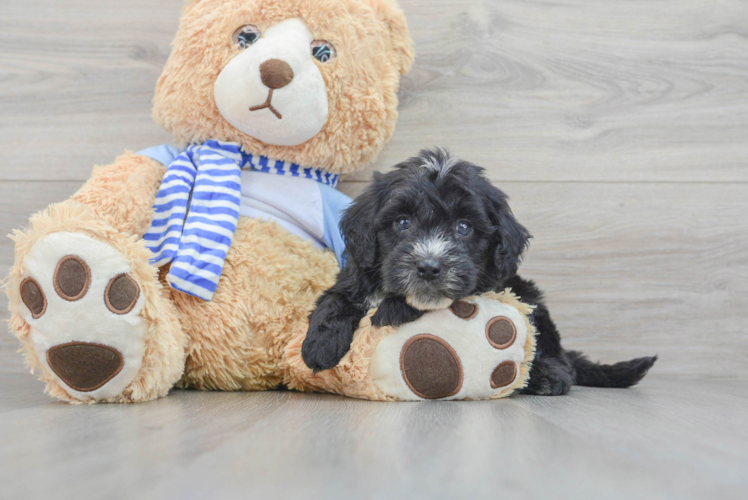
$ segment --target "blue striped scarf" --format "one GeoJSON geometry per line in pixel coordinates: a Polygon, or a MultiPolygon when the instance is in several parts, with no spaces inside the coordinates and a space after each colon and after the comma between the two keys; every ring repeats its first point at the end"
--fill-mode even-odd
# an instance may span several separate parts
{"type": "Polygon", "coordinates": [[[168,167],[155,200],[153,222],[143,238],[154,255],[150,262],[158,267],[171,263],[167,280],[173,288],[208,301],[214,295],[238,222],[241,200],[241,169],[246,168],[267,173],[312,179],[332,187],[337,186],[338,176],[318,169],[308,168],[243,152],[240,144],[210,140],[202,144],[189,146],[178,155],[168,167]]]}

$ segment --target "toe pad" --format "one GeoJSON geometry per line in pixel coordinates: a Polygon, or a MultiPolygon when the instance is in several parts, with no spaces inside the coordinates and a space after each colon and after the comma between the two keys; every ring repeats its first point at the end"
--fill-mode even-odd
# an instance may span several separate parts
{"type": "Polygon", "coordinates": [[[35,279],[29,277],[23,280],[20,286],[21,299],[31,312],[34,319],[37,319],[43,315],[47,307],[47,301],[41,288],[35,279]]]}
{"type": "Polygon", "coordinates": [[[125,314],[131,311],[137,302],[140,292],[139,288],[135,280],[126,274],[120,274],[110,280],[106,288],[104,296],[107,307],[110,311],[116,314],[125,314]]]}
{"type": "Polygon", "coordinates": [[[83,259],[74,255],[69,255],[64,257],[58,262],[53,278],[53,283],[55,290],[60,297],[68,301],[76,301],[82,298],[87,292],[91,282],[91,272],[89,267],[83,259]]]}

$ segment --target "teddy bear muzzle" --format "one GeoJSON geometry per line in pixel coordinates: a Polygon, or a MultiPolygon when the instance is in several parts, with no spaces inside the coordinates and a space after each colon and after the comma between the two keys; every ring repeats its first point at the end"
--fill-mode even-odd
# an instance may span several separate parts
{"type": "Polygon", "coordinates": [[[266,144],[278,146],[297,146],[311,139],[319,133],[326,124],[329,112],[328,103],[328,89],[320,69],[323,64],[317,61],[311,52],[315,37],[302,18],[288,18],[268,27],[257,41],[237,52],[220,71],[214,83],[214,100],[217,110],[225,120],[239,131],[266,144]]]}
{"type": "Polygon", "coordinates": [[[248,108],[250,112],[261,110],[268,108],[278,119],[282,119],[282,115],[272,104],[272,99],[274,90],[282,88],[288,85],[294,79],[294,72],[290,65],[286,62],[280,59],[269,59],[260,64],[260,74],[262,82],[269,90],[266,100],[263,104],[248,108]]]}

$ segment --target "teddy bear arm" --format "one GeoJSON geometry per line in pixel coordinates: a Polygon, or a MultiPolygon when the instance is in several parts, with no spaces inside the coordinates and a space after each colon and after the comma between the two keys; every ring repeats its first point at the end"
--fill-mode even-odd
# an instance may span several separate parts
{"type": "Polygon", "coordinates": [[[117,158],[111,165],[95,167],[90,179],[72,196],[72,200],[86,205],[96,217],[101,219],[115,229],[125,233],[142,236],[148,228],[152,217],[152,208],[157,191],[166,169],[162,164],[148,157],[129,152],[117,158]]]}
{"type": "Polygon", "coordinates": [[[505,397],[526,386],[535,350],[535,329],[529,319],[534,307],[523,303],[508,289],[500,293],[489,292],[456,302],[448,309],[431,311],[414,320],[399,327],[373,325],[372,318],[377,309],[370,310],[357,328],[349,351],[335,368],[314,374],[298,370],[302,388],[332,392],[365,399],[384,400],[463,399],[488,399],[505,397]]]}

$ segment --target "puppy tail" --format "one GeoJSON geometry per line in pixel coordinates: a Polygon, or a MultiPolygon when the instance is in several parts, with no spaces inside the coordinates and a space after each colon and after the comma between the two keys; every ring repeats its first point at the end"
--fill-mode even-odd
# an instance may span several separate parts
{"type": "Polygon", "coordinates": [[[643,357],[609,365],[592,362],[579,351],[568,351],[567,353],[575,370],[575,384],[585,386],[600,387],[625,388],[637,384],[647,373],[657,360],[659,356],[643,357]]]}

